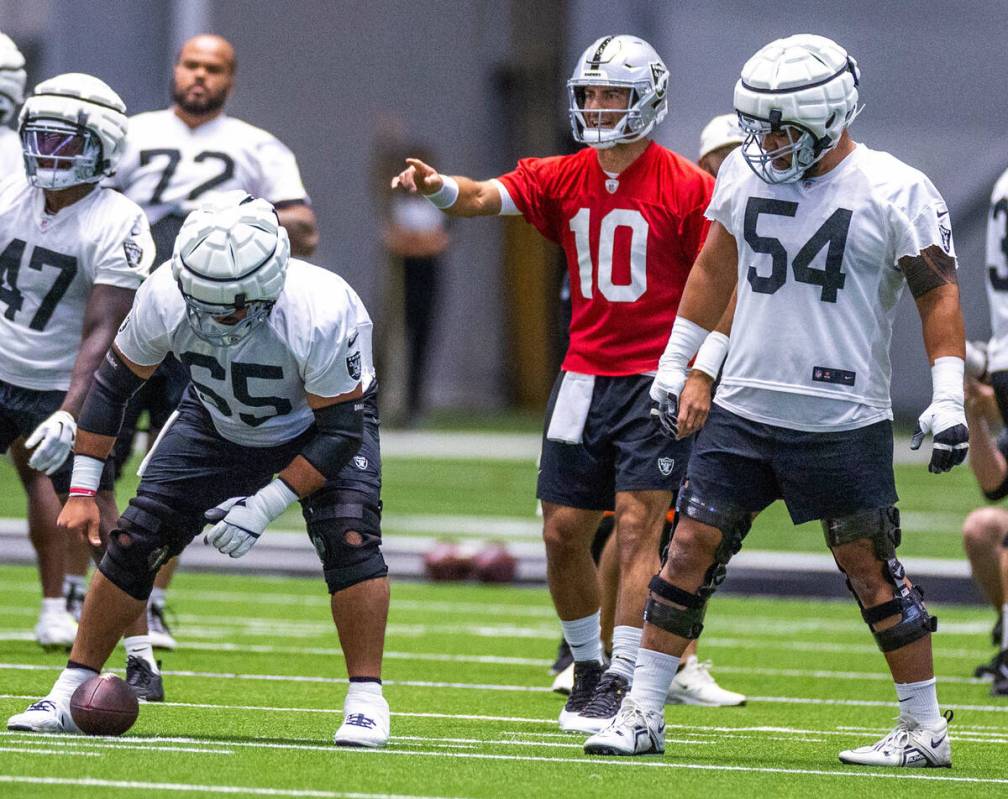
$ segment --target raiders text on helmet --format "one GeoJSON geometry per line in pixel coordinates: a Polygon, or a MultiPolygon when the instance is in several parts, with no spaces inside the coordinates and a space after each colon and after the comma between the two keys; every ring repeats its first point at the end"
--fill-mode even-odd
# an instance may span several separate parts
{"type": "Polygon", "coordinates": [[[127,126],[126,107],[123,101],[107,84],[95,77],[80,73],[67,73],[47,80],[37,85],[22,107],[19,126],[27,174],[34,186],[49,189],[61,189],[80,184],[98,182],[105,176],[113,174],[124,149],[127,126]]]}
{"type": "Polygon", "coordinates": [[[630,35],[619,35],[600,38],[586,49],[578,60],[568,85],[570,121],[574,139],[600,149],[646,137],[664,118],[667,112],[668,71],[656,52],[646,41],[630,35]],[[623,114],[614,126],[608,128],[592,123],[592,116],[599,112],[585,109],[585,91],[587,87],[629,88],[629,98],[625,109],[616,109],[623,114]]]}
{"type": "Polygon", "coordinates": [[[173,275],[185,300],[189,324],[198,337],[215,346],[227,347],[237,343],[266,318],[283,289],[290,249],[287,231],[280,225],[274,207],[265,200],[253,198],[241,192],[226,192],[203,205],[188,216],[176,240],[171,265],[173,275]],[[245,315],[233,324],[217,321],[243,311],[245,315]]]}
{"type": "Polygon", "coordinates": [[[15,43],[6,34],[0,33],[0,125],[6,124],[15,114],[18,106],[24,102],[24,90],[26,81],[25,60],[15,43]]]}
{"type": "Polygon", "coordinates": [[[734,105],[747,138],[742,147],[745,160],[759,177],[769,183],[784,183],[796,181],[837,144],[844,129],[849,126],[860,111],[858,96],[860,73],[855,60],[840,46],[826,37],[808,34],[800,34],[774,41],[762,48],[746,62],[734,91],[734,105]],[[786,132],[790,144],[768,152],[763,145],[763,136],[770,132],[786,132]]]}

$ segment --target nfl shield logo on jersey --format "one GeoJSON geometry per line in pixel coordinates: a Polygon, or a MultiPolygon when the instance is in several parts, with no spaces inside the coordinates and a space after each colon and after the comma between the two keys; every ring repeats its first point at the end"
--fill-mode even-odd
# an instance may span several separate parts
{"type": "Polygon", "coordinates": [[[353,380],[359,380],[361,377],[361,356],[359,351],[346,358],[347,369],[350,376],[353,380]]]}
{"type": "Polygon", "coordinates": [[[675,460],[672,458],[663,457],[658,459],[658,466],[660,473],[664,476],[668,476],[671,474],[675,464],[675,460]]]}

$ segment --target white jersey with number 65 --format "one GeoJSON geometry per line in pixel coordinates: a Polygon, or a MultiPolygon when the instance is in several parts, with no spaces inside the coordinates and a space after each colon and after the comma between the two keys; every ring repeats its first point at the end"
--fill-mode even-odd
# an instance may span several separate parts
{"type": "Polygon", "coordinates": [[[789,184],[769,185],[753,174],[737,150],[723,163],[706,216],[722,224],[738,242],[738,301],[721,385],[715,401],[730,411],[753,421],[804,431],[834,431],[854,429],[892,417],[890,394],[891,364],[889,351],[896,305],[906,284],[898,262],[935,245],[955,259],[948,211],[940,194],[925,175],[888,154],[859,144],[838,166],[820,177],[789,184]]]}
{"type": "Polygon", "coordinates": [[[358,295],[340,276],[313,265],[291,258],[283,290],[268,318],[232,347],[215,346],[197,337],[187,320],[184,300],[169,268],[157,269],[142,287],[114,342],[126,358],[139,365],[158,365],[170,351],[186,366],[197,395],[207,410],[218,433],[227,440],[248,447],[274,446],[294,439],[315,421],[307,400],[307,393],[330,398],[351,392],[359,382],[366,391],[375,378],[371,352],[372,322],[358,295]]]}

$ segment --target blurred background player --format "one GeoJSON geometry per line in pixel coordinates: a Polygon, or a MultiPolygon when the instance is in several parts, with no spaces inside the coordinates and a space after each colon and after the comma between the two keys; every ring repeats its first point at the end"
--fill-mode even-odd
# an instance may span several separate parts
{"type": "Polygon", "coordinates": [[[18,109],[23,102],[26,82],[25,59],[11,38],[0,32],[0,182],[11,176],[24,170],[21,143],[16,132],[9,126],[17,117],[18,109]]]}
{"type": "MultiPolygon", "coordinates": [[[[239,189],[271,202],[288,233],[295,256],[311,256],[318,243],[317,223],[293,153],[269,133],[225,114],[223,109],[235,82],[236,58],[232,45],[220,36],[204,34],[186,40],[178,54],[171,79],[172,105],[167,109],[137,114],[130,119],[126,146],[118,170],[109,183],[143,208],[149,220],[156,247],[155,267],[170,259],[175,238],[187,213],[214,192],[239,189]]],[[[138,419],[145,410],[149,418],[148,441],[152,443],[180,400],[188,378],[176,360],[170,355],[156,375],[144,385],[130,404],[113,456],[119,476],[132,451],[138,419]]],[[[151,596],[148,624],[152,641],[157,648],[173,649],[176,644],[165,616],[165,592],[176,564],[174,560],[162,570],[151,596]]]]}
{"type": "Polygon", "coordinates": [[[170,269],[158,269],[142,286],[129,316],[99,368],[81,416],[69,498],[60,518],[61,525],[94,540],[98,531],[94,497],[102,464],[110,454],[128,398],[172,350],[193,374],[177,415],[151,452],[136,493],[113,531],[85,602],[80,627],[69,661],[47,697],[9,719],[8,728],[38,732],[79,732],[69,713],[69,702],[75,688],[100,672],[124,627],[144,609],[159,565],[185,548],[209,522],[205,540],[233,559],[247,554],[272,521],[300,500],[308,534],[320,558],[349,678],[337,744],[382,747],[389,737],[389,707],[382,694],[381,665],[389,598],[387,570],[381,551],[381,467],[375,377],[371,359],[371,320],[355,291],[337,274],[292,258],[287,236],[270,203],[234,191],[192,212],[179,235],[170,269]]]}
{"type": "MultiPolygon", "coordinates": [[[[744,695],[721,688],[710,673],[711,662],[698,660],[697,645],[694,640],[686,650],[670,687],[668,699],[669,703],[711,706],[732,706],[744,704],[747,699],[744,695]]],[[[597,530],[592,546],[592,554],[598,568],[602,640],[607,653],[611,651],[614,614],[619,581],[617,549],[611,536],[614,527],[613,512],[607,511],[597,530]]],[[[744,141],[745,135],[739,126],[737,113],[715,116],[701,131],[698,165],[715,179],[725,158],[744,141]]],[[[556,676],[551,687],[558,693],[569,694],[573,686],[573,659],[566,641],[561,639],[557,659],[550,671],[556,676]]],[[[709,387],[717,376],[722,358],[718,359],[714,375],[708,375],[694,370],[690,377],[709,387]]],[[[667,545],[674,520],[674,507],[668,511],[662,535],[661,550],[667,545]]]]}
{"type": "MultiPolygon", "coordinates": [[[[34,514],[28,529],[37,552],[44,599],[35,637],[43,646],[71,646],[77,624],[67,612],[62,590],[66,536],[55,524],[60,507],[52,486],[61,496],[67,493],[77,416],[95,372],[152,261],[153,246],[144,214],[133,202],[98,184],[113,171],[121,154],[127,123],[123,101],[105,84],[92,76],[74,73],[56,77],[38,85],[21,110],[19,131],[25,168],[0,184],[0,298],[5,308],[0,321],[0,451],[24,435],[29,469],[21,472],[34,514]]],[[[106,531],[117,517],[110,466],[102,478],[98,500],[106,531]]],[[[127,653],[152,658],[146,639],[128,638],[127,653]]]]}
{"type": "Polygon", "coordinates": [[[652,582],[633,686],[611,726],[586,741],[586,753],[639,755],[664,752],[663,704],[685,645],[703,632],[705,607],[750,528],[752,514],[783,498],[795,524],[821,519],[826,541],[890,669],[901,714],[897,726],[877,743],[840,752],[841,763],[897,767],[946,767],[951,765],[947,720],[938,707],[930,638],[936,624],[896,556],[900,535],[894,476],[889,350],[895,305],[906,285],[916,301],[933,378],[932,401],[919,418],[913,448],[932,433],[931,473],[945,472],[966,459],[968,432],[963,405],[964,338],[951,229],[945,202],[926,176],[890,156],[854,142],[847,128],[857,116],[860,77],[856,62],[834,41],[807,33],[770,42],[745,63],[733,94],[748,139],[724,164],[707,213],[713,225],[690,278],[652,390],[662,427],[672,436],[692,426],[694,409],[680,398],[690,360],[723,315],[737,287],[736,323],[746,334],[731,345],[713,408],[693,451],[679,498],[679,522],[660,574],[652,582]],[[809,264],[824,247],[827,253],[821,268],[809,264]]]}
{"type": "Polygon", "coordinates": [[[690,451],[690,441],[662,440],[648,421],[648,387],[688,274],[708,228],[704,215],[714,181],[692,163],[655,143],[649,136],[667,114],[668,70],[652,47],[635,36],[601,37],[580,55],[568,86],[570,120],[574,138],[587,146],[570,156],[523,159],[515,170],[497,179],[477,182],[461,176],[447,177],[412,157],[392,184],[420,194],[452,216],[520,215],[565,251],[572,292],[569,348],[548,404],[537,491],[543,507],[548,583],[574,662],[574,685],[560,718],[561,730],[591,733],[610,721],[631,683],[650,568],[658,567],[661,529],[690,451]],[[612,661],[604,666],[596,570],[590,545],[604,511],[614,507],[620,578],[614,620],[612,661]]]}

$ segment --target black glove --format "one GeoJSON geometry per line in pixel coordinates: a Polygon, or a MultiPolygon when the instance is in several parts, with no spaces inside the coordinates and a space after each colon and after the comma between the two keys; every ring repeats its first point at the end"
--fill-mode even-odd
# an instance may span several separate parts
{"type": "Polygon", "coordinates": [[[679,404],[678,395],[667,392],[663,398],[652,407],[650,414],[659,426],[664,434],[674,439],[678,436],[678,414],[679,404]]]}

